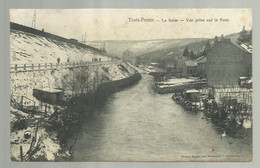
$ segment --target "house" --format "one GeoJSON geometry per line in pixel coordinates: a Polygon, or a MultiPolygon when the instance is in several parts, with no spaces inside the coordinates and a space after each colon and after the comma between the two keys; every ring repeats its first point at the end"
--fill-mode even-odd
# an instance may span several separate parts
{"type": "Polygon", "coordinates": [[[244,77],[251,77],[252,75],[252,50],[245,48],[237,43],[237,42],[230,39],[226,39],[224,38],[209,51],[206,55],[207,59],[205,69],[206,67],[207,84],[212,87],[222,85],[238,85],[238,81],[239,77],[243,76],[244,77]]]}
{"type": "Polygon", "coordinates": [[[200,92],[198,90],[192,89],[190,90],[186,90],[184,96],[185,100],[192,102],[199,102],[200,100],[200,92]]]}
{"type": "Polygon", "coordinates": [[[193,61],[197,64],[197,71],[198,75],[202,77],[206,77],[206,65],[207,57],[203,56],[202,56],[198,58],[193,61]]]}
{"type": "Polygon", "coordinates": [[[176,76],[180,77],[184,77],[195,76],[197,75],[197,65],[195,61],[186,59],[187,58],[182,58],[178,59],[175,63],[174,68],[175,68],[175,72],[176,76]]]}
{"type": "Polygon", "coordinates": [[[196,62],[192,60],[187,60],[186,62],[185,60],[186,71],[186,75],[187,77],[192,76],[197,76],[198,67],[196,62]]]}
{"type": "Polygon", "coordinates": [[[181,77],[183,77],[196,76],[197,72],[197,66],[196,62],[195,62],[192,60],[187,59],[181,56],[176,58],[178,59],[175,62],[174,67],[176,76],[181,77]]]}
{"type": "Polygon", "coordinates": [[[186,76],[187,73],[186,72],[185,61],[187,60],[186,58],[181,56],[177,56],[176,58],[175,56],[174,68],[174,72],[176,76],[181,77],[186,76]]]}
{"type": "Polygon", "coordinates": [[[129,62],[130,63],[135,66],[138,66],[140,63],[140,58],[134,55],[134,53],[128,50],[127,50],[123,52],[123,61],[129,62]]]}
{"type": "Polygon", "coordinates": [[[173,63],[167,63],[165,67],[166,68],[166,72],[169,77],[169,78],[174,75],[175,71],[175,68],[173,63]]]}
{"type": "Polygon", "coordinates": [[[55,104],[57,104],[63,101],[64,91],[65,90],[59,89],[49,88],[45,88],[39,89],[41,88],[36,88],[34,89],[33,90],[33,95],[36,99],[46,103],[55,104]]]}
{"type": "Polygon", "coordinates": [[[175,63],[174,67],[175,71],[175,75],[179,77],[187,76],[186,68],[185,61],[187,59],[178,59],[175,63]]]}

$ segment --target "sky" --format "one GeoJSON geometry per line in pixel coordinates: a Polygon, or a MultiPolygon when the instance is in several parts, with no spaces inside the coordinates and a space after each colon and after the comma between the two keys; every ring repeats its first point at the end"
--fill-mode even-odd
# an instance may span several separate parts
{"type": "MultiPolygon", "coordinates": [[[[86,34],[86,41],[109,40],[141,40],[164,39],[198,38],[212,38],[215,36],[225,35],[241,31],[244,25],[247,30],[252,29],[252,9],[210,9],[206,8],[204,9],[36,9],[36,29],[55,34],[67,38],[73,38],[81,41],[83,34],[86,34]],[[192,19],[192,21],[187,21],[192,19]]],[[[10,21],[31,27],[35,9],[10,9],[10,21]]]]}

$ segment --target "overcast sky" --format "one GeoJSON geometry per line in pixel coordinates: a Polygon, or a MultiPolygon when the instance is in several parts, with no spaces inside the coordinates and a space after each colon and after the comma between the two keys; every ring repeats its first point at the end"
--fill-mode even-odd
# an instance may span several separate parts
{"type": "MultiPolygon", "coordinates": [[[[225,35],[241,31],[243,26],[245,26],[247,30],[252,28],[252,11],[249,9],[159,9],[119,9],[65,9],[61,10],[49,9],[36,9],[36,28],[40,30],[44,28],[45,32],[48,32],[62,36],[66,38],[74,38],[81,41],[83,33],[86,33],[86,41],[103,40],[139,40],[162,39],[189,38],[212,38],[216,35],[220,36],[221,34],[225,35]],[[153,22],[129,22],[129,18],[136,18],[141,19],[142,17],[146,19],[153,19],[153,22]],[[204,19],[204,22],[200,22],[194,23],[196,19],[204,19]],[[178,19],[178,22],[167,22],[170,20],[167,19],[178,19]],[[220,18],[229,20],[229,22],[220,22],[220,18]],[[194,19],[194,22],[187,22],[186,18],[194,19]],[[205,22],[207,19],[213,19],[213,22],[205,22]],[[218,21],[214,23],[214,19],[218,19],[218,21]],[[162,23],[162,19],[167,21],[162,23]]],[[[34,9],[10,9],[10,21],[25,25],[31,27],[34,13],[34,9]]]]}

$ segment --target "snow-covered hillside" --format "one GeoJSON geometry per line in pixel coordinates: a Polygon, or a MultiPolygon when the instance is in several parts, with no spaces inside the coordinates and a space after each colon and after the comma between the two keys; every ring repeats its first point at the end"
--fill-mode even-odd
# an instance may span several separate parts
{"type": "MultiPolygon", "coordinates": [[[[72,81],[75,81],[74,77],[78,74],[83,73],[87,73],[85,68],[81,73],[82,69],[75,68],[73,71],[68,69],[47,70],[43,71],[22,72],[18,73],[11,73],[10,87],[11,95],[15,98],[25,96],[33,100],[35,100],[32,94],[34,88],[62,88],[66,91],[71,91],[70,85],[72,81]]],[[[99,75],[99,81],[103,80],[103,82],[110,81],[119,80],[130,76],[135,73],[135,70],[129,66],[125,63],[118,63],[120,64],[106,65],[98,66],[94,67],[90,67],[88,71],[89,75],[89,84],[91,87],[96,71],[99,75]]],[[[77,82],[73,85],[77,86],[77,82]]]]}
{"type": "Polygon", "coordinates": [[[58,110],[62,111],[64,107],[55,105],[47,104],[36,99],[33,95],[33,89],[47,89],[51,90],[56,88],[60,88],[64,89],[64,101],[68,100],[74,96],[82,93],[82,89],[84,89],[83,93],[87,93],[96,89],[101,83],[123,79],[131,76],[136,73],[135,69],[123,62],[118,61],[110,62],[110,64],[102,64],[102,61],[109,61],[109,57],[104,56],[102,53],[75,45],[25,32],[16,30],[11,30],[10,37],[10,60],[11,64],[46,63],[55,63],[59,57],[61,62],[67,62],[68,58],[70,62],[90,61],[94,58],[102,58],[100,64],[91,64],[88,66],[69,68],[65,68],[60,66],[54,69],[31,70],[20,72],[13,71],[10,75],[10,90],[11,104],[10,111],[11,125],[10,140],[11,144],[10,149],[11,159],[18,162],[24,156],[24,161],[43,161],[47,160],[52,161],[61,158],[66,158],[71,157],[67,150],[62,150],[56,132],[48,128],[47,124],[40,119],[44,116],[44,120],[48,120],[53,113],[58,110]],[[30,115],[25,109],[33,106],[40,112],[45,105],[45,114],[40,114],[30,115]],[[22,146],[23,153],[22,157],[20,153],[20,146],[22,146]],[[31,136],[26,138],[25,133],[30,133],[31,136]],[[35,135],[36,142],[32,144],[35,135]],[[31,146],[35,152],[31,152],[31,146]],[[39,124],[39,129],[35,126],[39,124]],[[32,155],[31,159],[28,155],[32,155]],[[24,109],[19,106],[25,107],[24,109]]]}
{"type": "Polygon", "coordinates": [[[21,31],[11,29],[10,34],[10,60],[11,64],[37,63],[43,63],[56,62],[59,57],[61,62],[67,62],[68,58],[70,62],[84,61],[90,61],[94,58],[101,58],[102,61],[106,61],[110,59],[101,54],[86,48],[63,42],[44,37],[29,33],[21,31]]]}

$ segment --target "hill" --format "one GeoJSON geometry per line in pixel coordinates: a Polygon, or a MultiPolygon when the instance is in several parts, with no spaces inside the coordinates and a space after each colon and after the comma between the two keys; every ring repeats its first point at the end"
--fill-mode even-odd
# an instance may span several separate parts
{"type": "Polygon", "coordinates": [[[108,53],[109,54],[114,55],[120,57],[122,57],[123,52],[127,50],[127,49],[134,53],[135,55],[139,55],[141,56],[147,53],[159,50],[167,50],[176,47],[184,46],[191,43],[199,41],[204,40],[203,38],[189,38],[185,39],[167,39],[149,40],[129,41],[125,40],[113,41],[91,41],[87,42],[87,46],[88,45],[101,49],[104,47],[104,42],[105,44],[105,48],[108,53]]]}
{"type": "MultiPolygon", "coordinates": [[[[165,48],[157,49],[150,51],[144,53],[140,55],[141,61],[141,62],[145,63],[154,62],[171,62],[175,60],[175,57],[183,55],[184,50],[187,45],[188,48],[190,52],[191,50],[195,53],[199,53],[203,52],[204,49],[207,42],[208,41],[212,44],[214,40],[215,39],[191,39],[193,40],[182,39],[181,41],[176,43],[176,45],[172,45],[171,47],[165,48]]],[[[234,41],[237,41],[238,36],[239,38],[239,33],[235,33],[227,35],[226,34],[225,38],[231,38],[233,42],[234,41]]]]}
{"type": "Polygon", "coordinates": [[[100,58],[105,61],[110,59],[100,52],[93,48],[94,49],[79,46],[50,38],[23,31],[11,29],[10,32],[10,63],[13,64],[34,63],[57,62],[57,59],[60,58],[61,62],[66,62],[69,58],[69,60],[74,62],[81,61],[91,61],[93,57],[100,58]]]}
{"type": "Polygon", "coordinates": [[[161,49],[149,52],[143,53],[145,54],[140,55],[141,59],[141,61],[145,63],[148,62],[159,62],[162,60],[164,60],[166,62],[170,62],[175,60],[175,57],[180,56],[182,55],[184,50],[187,45],[188,47],[188,49],[191,50],[196,53],[202,52],[208,40],[206,39],[202,40],[198,40],[194,42],[186,43],[182,43],[179,45],[172,46],[171,48],[161,49]]]}

